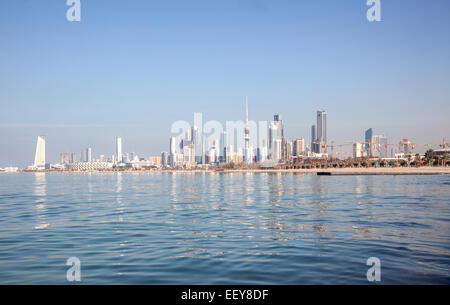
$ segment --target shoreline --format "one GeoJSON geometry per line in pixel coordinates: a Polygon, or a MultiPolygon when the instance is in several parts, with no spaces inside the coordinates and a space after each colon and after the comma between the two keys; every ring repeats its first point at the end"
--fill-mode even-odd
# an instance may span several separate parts
{"type": "Polygon", "coordinates": [[[190,170],[151,170],[99,171],[59,171],[55,170],[33,171],[0,172],[2,174],[27,173],[62,173],[75,174],[98,173],[122,173],[145,174],[175,173],[178,174],[194,174],[198,173],[219,174],[294,174],[333,176],[360,175],[450,175],[450,167],[425,167],[415,168],[411,167],[409,168],[332,168],[310,169],[218,169],[208,169],[204,170],[200,169],[190,170]]]}

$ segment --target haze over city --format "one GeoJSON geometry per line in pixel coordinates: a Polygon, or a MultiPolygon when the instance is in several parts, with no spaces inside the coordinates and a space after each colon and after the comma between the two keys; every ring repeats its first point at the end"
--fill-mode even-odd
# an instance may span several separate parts
{"type": "Polygon", "coordinates": [[[1,1],[0,6],[0,167],[12,165],[23,167],[32,164],[37,135],[45,135],[47,142],[47,157],[50,162],[58,162],[60,152],[76,151],[92,146],[94,155],[114,153],[115,137],[120,134],[124,140],[124,150],[146,156],[155,155],[168,150],[171,123],[178,120],[193,121],[193,112],[202,112],[205,120],[245,120],[244,96],[249,96],[249,120],[271,120],[276,113],[283,115],[286,137],[293,139],[303,137],[309,142],[310,128],[315,122],[315,110],[326,109],[328,116],[328,141],[338,143],[353,140],[364,141],[364,131],[372,127],[377,134],[385,134],[393,144],[405,137],[416,143],[440,143],[445,136],[449,137],[450,89],[450,36],[449,1],[439,1],[383,1],[382,22],[367,23],[365,1],[278,1],[254,1],[171,1],[159,2],[137,1],[125,6],[122,1],[82,1],[81,23],[70,23],[65,19],[66,1],[1,1]]]}

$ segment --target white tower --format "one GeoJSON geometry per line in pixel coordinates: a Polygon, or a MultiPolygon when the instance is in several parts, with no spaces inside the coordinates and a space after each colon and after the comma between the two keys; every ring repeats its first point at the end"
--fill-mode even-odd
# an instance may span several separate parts
{"type": "Polygon", "coordinates": [[[245,140],[244,157],[244,161],[247,163],[253,163],[253,150],[250,146],[250,129],[248,119],[248,97],[246,97],[246,115],[245,130],[245,134],[244,138],[245,140]]]}
{"type": "Polygon", "coordinates": [[[117,162],[120,163],[122,162],[122,138],[119,136],[117,136],[116,139],[116,150],[117,162]]]}
{"type": "Polygon", "coordinates": [[[38,136],[36,147],[35,158],[34,163],[34,167],[37,168],[44,168],[45,166],[45,137],[43,136],[38,136]]]}
{"type": "Polygon", "coordinates": [[[249,148],[250,136],[250,130],[248,122],[248,97],[246,97],[246,112],[245,135],[245,149],[247,149],[249,148]]]}

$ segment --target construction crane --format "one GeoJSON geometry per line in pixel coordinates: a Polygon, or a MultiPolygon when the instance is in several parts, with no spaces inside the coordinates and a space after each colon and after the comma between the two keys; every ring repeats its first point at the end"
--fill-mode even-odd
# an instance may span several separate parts
{"type": "Polygon", "coordinates": [[[313,141],[312,144],[320,145],[320,147],[326,151],[330,146],[331,150],[330,156],[333,157],[334,153],[335,147],[340,147],[350,145],[348,144],[334,144],[334,141],[331,142],[331,145],[326,143],[316,142],[318,141],[313,141]]]}

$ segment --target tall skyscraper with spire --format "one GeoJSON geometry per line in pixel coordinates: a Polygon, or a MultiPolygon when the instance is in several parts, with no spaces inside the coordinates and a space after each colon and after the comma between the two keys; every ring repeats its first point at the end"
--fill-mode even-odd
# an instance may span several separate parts
{"type": "Polygon", "coordinates": [[[248,97],[246,97],[246,112],[245,135],[245,149],[247,149],[249,148],[250,136],[250,130],[248,120],[248,97]]]}
{"type": "Polygon", "coordinates": [[[250,130],[248,118],[248,97],[246,97],[246,118],[245,123],[244,138],[245,142],[244,155],[244,161],[247,163],[252,163],[253,161],[253,150],[250,146],[250,130]]]}

